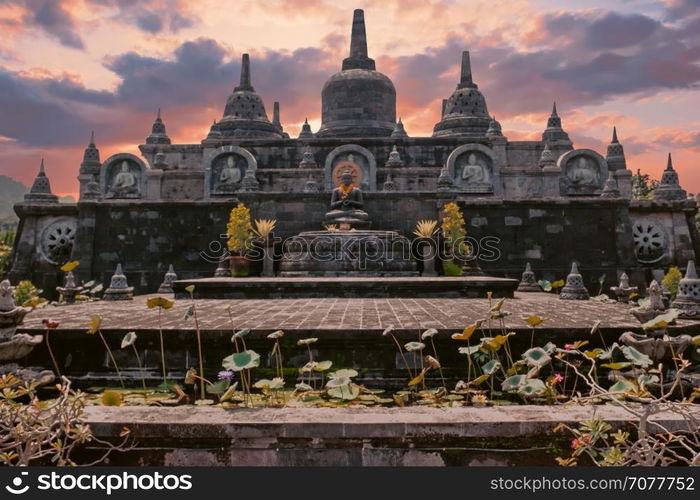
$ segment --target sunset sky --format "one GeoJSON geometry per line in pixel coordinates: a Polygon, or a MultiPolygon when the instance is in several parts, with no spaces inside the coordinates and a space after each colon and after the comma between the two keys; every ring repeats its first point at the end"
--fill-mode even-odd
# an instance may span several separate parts
{"type": "Polygon", "coordinates": [[[700,192],[700,0],[559,0],[244,0],[0,0],[0,172],[30,185],[43,156],[56,194],[74,194],[83,150],[93,129],[103,160],[117,152],[135,152],[149,132],[158,106],[173,142],[199,143],[213,120],[221,117],[227,97],[237,82],[242,52],[251,53],[253,83],[271,116],[273,100],[281,101],[282,124],[294,138],[307,115],[314,131],[320,126],[320,93],[323,84],[347,56],[353,8],[365,9],[369,53],[377,62],[377,69],[392,78],[398,94],[397,110],[410,136],[430,135],[440,113],[440,101],[450,95],[457,83],[461,50],[470,50],[474,77],[486,97],[489,110],[500,121],[509,140],[539,140],[553,101],[576,147],[590,147],[604,154],[614,124],[627,153],[628,166],[659,178],[670,150],[684,189],[700,192]]]}

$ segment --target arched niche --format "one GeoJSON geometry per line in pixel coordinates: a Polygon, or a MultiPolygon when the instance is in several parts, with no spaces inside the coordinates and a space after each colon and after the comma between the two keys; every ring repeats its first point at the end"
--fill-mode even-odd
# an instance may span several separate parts
{"type": "Polygon", "coordinates": [[[335,188],[338,183],[337,180],[342,171],[349,170],[353,173],[354,181],[362,191],[376,191],[376,161],[373,154],[365,148],[354,144],[349,144],[338,147],[334,149],[327,155],[325,163],[325,189],[329,191],[335,188]]]}
{"type": "Polygon", "coordinates": [[[577,149],[566,152],[558,158],[557,165],[561,169],[560,182],[560,193],[564,196],[597,196],[601,193],[608,176],[608,167],[605,158],[597,152],[590,149],[577,149]]]}
{"type": "Polygon", "coordinates": [[[149,168],[143,160],[133,154],[125,153],[118,153],[108,158],[102,165],[100,172],[100,186],[105,199],[137,199],[145,197],[146,176],[146,172],[149,168]]]}
{"type": "Polygon", "coordinates": [[[240,189],[244,177],[249,170],[254,176],[257,169],[257,162],[254,156],[247,150],[238,146],[226,145],[209,152],[205,158],[205,198],[221,196],[229,196],[236,192],[240,189]]]}
{"type": "Polygon", "coordinates": [[[461,192],[480,194],[493,194],[500,175],[497,165],[497,160],[493,152],[489,147],[475,143],[461,145],[454,149],[448,157],[446,166],[454,187],[461,192]]]}

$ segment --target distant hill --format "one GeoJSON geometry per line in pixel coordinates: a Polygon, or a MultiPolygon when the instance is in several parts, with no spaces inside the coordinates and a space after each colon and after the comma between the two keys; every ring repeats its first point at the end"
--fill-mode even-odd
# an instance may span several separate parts
{"type": "MultiPolygon", "coordinates": [[[[13,209],[14,204],[23,200],[25,194],[29,191],[29,187],[24,184],[4,175],[0,175],[0,226],[8,224],[13,224],[19,221],[13,209]]],[[[62,196],[59,200],[64,203],[75,203],[75,198],[72,196],[62,196]]]]}
{"type": "Polygon", "coordinates": [[[23,199],[24,194],[28,192],[29,188],[20,182],[6,176],[0,175],[0,224],[8,224],[16,222],[18,220],[12,206],[23,199]]]}

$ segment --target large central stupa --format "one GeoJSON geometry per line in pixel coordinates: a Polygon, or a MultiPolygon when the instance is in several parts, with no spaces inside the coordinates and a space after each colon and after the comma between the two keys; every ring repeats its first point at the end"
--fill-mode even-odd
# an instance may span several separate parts
{"type": "Polygon", "coordinates": [[[395,127],[396,119],[396,92],[392,81],[385,75],[377,71],[375,61],[368,57],[367,40],[363,10],[356,9],[354,13],[349,57],[343,60],[342,70],[331,76],[322,89],[322,125],[316,137],[356,137],[389,136],[395,127]]]}

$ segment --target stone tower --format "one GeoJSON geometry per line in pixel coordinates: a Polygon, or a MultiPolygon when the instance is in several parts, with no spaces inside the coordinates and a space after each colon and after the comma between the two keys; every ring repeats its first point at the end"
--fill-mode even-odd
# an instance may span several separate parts
{"type": "Polygon", "coordinates": [[[385,137],[390,136],[395,127],[396,117],[396,92],[392,81],[386,76],[376,70],[375,61],[368,57],[366,33],[363,10],[358,9],[354,11],[349,58],[344,59],[341,71],[331,76],[324,85],[322,92],[322,124],[316,137],[385,137]]]}
{"type": "Polygon", "coordinates": [[[231,137],[236,138],[252,137],[261,138],[282,138],[281,126],[272,123],[268,118],[262,98],[256,93],[252,84],[250,64],[250,58],[248,54],[243,54],[241,66],[240,83],[228,98],[222,119],[218,123],[218,128],[222,137],[227,138],[231,137]]]}
{"type": "Polygon", "coordinates": [[[434,126],[433,137],[482,137],[486,135],[492,120],[489,114],[484,96],[478,89],[478,85],[473,82],[469,51],[462,52],[461,74],[460,81],[452,95],[443,103],[442,119],[434,126]]]}
{"type": "Polygon", "coordinates": [[[668,154],[667,166],[662,175],[659,185],[654,189],[653,194],[654,199],[675,200],[681,200],[687,198],[687,192],[680,187],[678,175],[673,166],[672,161],[671,153],[668,154]]]}
{"type": "Polygon", "coordinates": [[[82,198],[86,191],[89,183],[98,183],[101,164],[99,150],[96,146],[94,137],[94,133],[92,131],[88,145],[84,151],[83,160],[80,166],[78,179],[80,184],[80,198],[82,198]]]}

